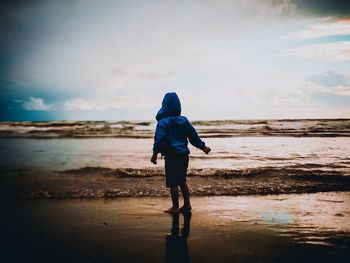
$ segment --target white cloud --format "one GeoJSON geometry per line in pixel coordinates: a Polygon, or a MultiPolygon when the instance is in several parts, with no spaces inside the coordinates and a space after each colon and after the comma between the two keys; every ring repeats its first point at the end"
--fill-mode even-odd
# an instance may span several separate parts
{"type": "Polygon", "coordinates": [[[350,86],[332,86],[334,87],[325,86],[308,82],[302,86],[310,93],[326,93],[344,97],[350,96],[350,86]]]}
{"type": "Polygon", "coordinates": [[[350,60],[350,41],[338,41],[340,42],[329,43],[325,43],[310,45],[294,48],[287,49],[279,56],[288,57],[295,57],[301,59],[312,59],[326,61],[343,61],[350,60]]]}
{"type": "Polygon", "coordinates": [[[124,96],[108,99],[92,99],[77,98],[65,101],[63,104],[63,109],[70,110],[77,110],[94,111],[92,110],[102,111],[110,109],[121,109],[136,110],[148,108],[152,107],[154,105],[154,101],[145,98],[145,96],[140,94],[136,94],[131,96],[124,96]]]}
{"type": "Polygon", "coordinates": [[[270,90],[270,91],[260,95],[261,97],[261,102],[260,104],[265,107],[273,106],[274,107],[302,107],[307,105],[310,98],[310,97],[307,91],[300,87],[298,87],[292,90],[279,90],[281,91],[275,90],[270,90]]]}
{"type": "Polygon", "coordinates": [[[51,104],[45,104],[44,100],[41,98],[30,97],[27,101],[23,102],[22,107],[26,110],[44,111],[50,111],[54,109],[54,106],[51,104]]]}
{"type": "Polygon", "coordinates": [[[82,98],[77,98],[75,99],[69,100],[65,102],[64,103],[64,108],[68,110],[105,110],[106,108],[106,107],[100,104],[90,101],[86,100],[82,98]]]}
{"type": "Polygon", "coordinates": [[[331,71],[327,71],[310,77],[306,79],[305,87],[309,92],[316,93],[326,93],[333,94],[339,96],[350,96],[350,77],[347,75],[340,74],[336,72],[331,71]]]}
{"type": "Polygon", "coordinates": [[[350,86],[335,86],[337,87],[332,87],[325,90],[325,92],[331,93],[339,96],[350,96],[350,86]]]}
{"type": "Polygon", "coordinates": [[[174,70],[170,70],[166,71],[151,71],[139,73],[138,76],[142,78],[151,79],[158,79],[171,77],[175,75],[176,73],[176,71],[174,70]]]}
{"type": "Polygon", "coordinates": [[[302,30],[298,32],[294,32],[284,36],[281,38],[290,39],[311,39],[335,35],[341,36],[350,35],[350,20],[338,20],[340,21],[323,23],[309,24],[306,29],[302,30]]]}
{"type": "MultiPolygon", "coordinates": [[[[310,106],[314,100],[316,95],[321,93],[326,94],[332,94],[341,97],[350,97],[350,85],[341,85],[337,84],[332,86],[326,85],[328,82],[324,83],[324,84],[313,82],[313,78],[308,78],[307,80],[299,84],[294,90],[290,90],[283,92],[279,91],[275,91],[268,94],[264,94],[263,100],[260,105],[270,106],[293,107],[296,109],[299,107],[304,108],[310,106]]],[[[330,75],[330,71],[328,71],[314,76],[330,75]]],[[[335,72],[332,72],[332,75],[337,76],[344,76],[335,72]]]]}
{"type": "Polygon", "coordinates": [[[280,95],[272,97],[269,100],[265,101],[265,105],[272,106],[288,106],[295,107],[302,106],[306,105],[305,100],[303,97],[298,97],[294,95],[296,94],[289,94],[285,95],[280,95]]]}

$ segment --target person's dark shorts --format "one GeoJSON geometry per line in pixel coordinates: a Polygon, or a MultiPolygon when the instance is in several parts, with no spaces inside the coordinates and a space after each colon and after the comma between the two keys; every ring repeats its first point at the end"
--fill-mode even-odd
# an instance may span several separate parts
{"type": "Polygon", "coordinates": [[[186,182],[187,171],[189,160],[189,156],[186,154],[171,153],[165,155],[165,167],[166,183],[166,187],[174,187],[182,184],[186,182]]]}

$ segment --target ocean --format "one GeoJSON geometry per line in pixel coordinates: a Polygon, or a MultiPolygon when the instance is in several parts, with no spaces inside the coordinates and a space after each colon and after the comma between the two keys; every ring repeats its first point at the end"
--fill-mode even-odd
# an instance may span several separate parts
{"type": "MultiPolygon", "coordinates": [[[[134,196],[164,196],[168,194],[164,186],[163,168],[164,164],[160,159],[156,167],[149,161],[152,153],[153,135],[156,123],[147,121],[120,121],[116,122],[93,121],[58,122],[0,122],[0,169],[2,185],[0,195],[4,197],[105,197],[134,196]]],[[[202,138],[213,151],[208,155],[190,145],[189,180],[192,186],[192,193],[196,195],[226,195],[312,192],[350,189],[350,119],[336,119],[334,120],[248,120],[196,121],[192,122],[202,138]]]]}

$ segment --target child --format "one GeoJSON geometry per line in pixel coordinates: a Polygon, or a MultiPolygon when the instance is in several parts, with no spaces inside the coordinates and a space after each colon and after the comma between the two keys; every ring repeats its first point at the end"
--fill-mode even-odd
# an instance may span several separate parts
{"type": "Polygon", "coordinates": [[[153,149],[153,155],[151,159],[152,163],[157,164],[157,154],[160,153],[165,157],[165,164],[166,186],[170,188],[171,197],[173,206],[163,212],[169,213],[188,212],[192,209],[191,208],[189,190],[186,180],[187,170],[189,158],[188,139],[192,145],[202,150],[207,154],[211,151],[200,138],[196,131],[185,116],[180,116],[181,112],[181,106],[180,101],[176,93],[172,92],[165,95],[162,102],[162,106],[156,116],[156,120],[158,121],[155,133],[153,149]],[[179,208],[179,191],[178,186],[180,186],[184,201],[183,207],[179,208]]]}

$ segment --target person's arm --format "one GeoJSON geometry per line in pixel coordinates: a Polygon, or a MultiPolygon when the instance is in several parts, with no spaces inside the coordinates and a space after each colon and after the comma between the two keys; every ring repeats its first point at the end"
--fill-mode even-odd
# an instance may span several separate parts
{"type": "Polygon", "coordinates": [[[166,128],[163,122],[158,122],[156,128],[154,139],[153,150],[153,154],[151,158],[151,162],[155,164],[157,164],[157,155],[163,151],[164,147],[164,143],[166,136],[166,128]]]}
{"type": "Polygon", "coordinates": [[[211,149],[205,145],[206,144],[202,141],[194,127],[193,127],[189,121],[188,122],[188,137],[191,144],[196,147],[202,150],[207,154],[211,151],[211,149]]]}

